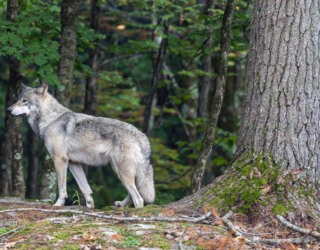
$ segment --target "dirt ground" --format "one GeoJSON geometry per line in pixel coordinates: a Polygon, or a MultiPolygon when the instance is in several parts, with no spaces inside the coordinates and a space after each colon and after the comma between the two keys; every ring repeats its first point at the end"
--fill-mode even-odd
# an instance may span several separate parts
{"type": "MultiPolygon", "coordinates": [[[[122,222],[84,216],[72,212],[81,210],[94,213],[124,217],[138,216],[143,217],[158,216],[171,218],[176,217],[186,217],[204,215],[204,211],[178,213],[172,209],[168,209],[162,206],[148,206],[142,209],[136,209],[132,208],[121,210],[110,208],[99,210],[90,210],[77,206],[72,206],[60,208],[53,207],[48,203],[21,201],[17,199],[0,199],[0,250],[11,249],[38,249],[89,250],[108,249],[112,250],[119,249],[139,249],[143,250],[170,249],[258,249],[320,249],[320,245],[317,241],[298,245],[292,243],[270,244],[256,243],[261,239],[282,239],[303,237],[303,235],[287,228],[274,218],[265,218],[253,223],[243,214],[235,214],[229,219],[237,231],[241,232],[244,236],[237,236],[232,234],[220,218],[219,214],[212,208],[213,215],[197,224],[189,223],[153,222],[142,223],[138,222],[122,222]],[[34,211],[22,211],[2,212],[6,210],[22,209],[20,208],[38,208],[52,210],[67,209],[71,212],[58,213],[34,211]]],[[[305,238],[310,237],[306,234],[305,238]]]]}

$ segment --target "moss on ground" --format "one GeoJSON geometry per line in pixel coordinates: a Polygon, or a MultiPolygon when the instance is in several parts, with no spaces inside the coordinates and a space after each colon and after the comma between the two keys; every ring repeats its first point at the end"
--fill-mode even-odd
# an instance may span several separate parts
{"type": "MultiPolygon", "coordinates": [[[[209,204],[221,210],[227,211],[233,209],[237,212],[249,213],[256,212],[253,210],[262,207],[272,206],[271,201],[273,201],[272,211],[276,214],[283,215],[293,210],[294,204],[284,196],[291,190],[284,187],[287,182],[292,182],[292,175],[290,174],[286,175],[278,185],[277,181],[283,174],[283,168],[274,162],[271,155],[249,153],[248,155],[240,160],[235,161],[227,172],[225,178],[216,185],[211,191],[210,197],[211,196],[215,197],[209,204]]],[[[305,188],[301,185],[300,189],[292,188],[291,189],[292,194],[299,194],[300,197],[308,198],[312,191],[306,192],[305,188]]]]}

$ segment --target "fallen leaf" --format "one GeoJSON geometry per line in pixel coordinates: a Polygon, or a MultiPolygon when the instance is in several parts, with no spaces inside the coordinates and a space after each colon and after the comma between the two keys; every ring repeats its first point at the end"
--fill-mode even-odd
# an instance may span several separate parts
{"type": "Polygon", "coordinates": [[[210,207],[211,209],[212,215],[216,218],[220,218],[220,217],[219,213],[215,207],[210,207]]]}
{"type": "Polygon", "coordinates": [[[98,238],[96,237],[95,236],[91,234],[89,235],[88,233],[84,233],[83,236],[84,239],[88,241],[94,241],[98,238]]]}
{"type": "Polygon", "coordinates": [[[258,177],[258,179],[261,179],[262,178],[262,174],[261,173],[256,166],[255,168],[254,166],[254,169],[258,177]]]}
{"type": "Polygon", "coordinates": [[[249,175],[250,180],[252,180],[254,173],[254,169],[252,169],[249,175]]]}
{"type": "Polygon", "coordinates": [[[175,215],[175,213],[173,209],[166,208],[162,210],[162,214],[171,216],[175,215]]]}
{"type": "MultiPolygon", "coordinates": [[[[222,227],[224,225],[223,221],[221,219],[217,219],[214,223],[213,225],[217,226],[221,225],[222,227]]],[[[211,230],[212,229],[208,230],[211,231],[211,230]]]]}
{"type": "Polygon", "coordinates": [[[48,241],[56,239],[55,238],[55,237],[48,235],[47,234],[44,238],[44,240],[48,241]]]}
{"type": "Polygon", "coordinates": [[[304,169],[300,170],[295,170],[291,172],[292,175],[296,175],[305,171],[304,169]]]}
{"type": "Polygon", "coordinates": [[[245,240],[246,239],[242,236],[239,236],[232,239],[235,241],[244,242],[245,240]]]}
{"type": "Polygon", "coordinates": [[[115,240],[122,239],[125,237],[118,234],[115,235],[114,234],[111,238],[111,240],[115,240]]]}
{"type": "Polygon", "coordinates": [[[261,190],[260,192],[261,196],[266,195],[269,191],[271,187],[272,186],[267,186],[267,187],[261,190]]]}
{"type": "Polygon", "coordinates": [[[283,180],[290,172],[290,170],[288,170],[277,180],[276,184],[279,185],[283,180]]]}

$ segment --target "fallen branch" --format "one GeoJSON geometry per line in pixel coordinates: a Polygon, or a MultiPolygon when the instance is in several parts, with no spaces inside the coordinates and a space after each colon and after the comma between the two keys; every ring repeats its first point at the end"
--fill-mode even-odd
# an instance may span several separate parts
{"type": "Polygon", "coordinates": [[[189,218],[175,217],[171,218],[153,217],[146,217],[148,218],[140,217],[121,217],[108,215],[104,215],[92,213],[85,212],[85,211],[63,210],[53,210],[34,208],[20,208],[18,209],[2,210],[0,213],[14,212],[21,211],[37,211],[51,213],[71,213],[89,216],[104,219],[120,221],[124,222],[133,221],[142,221],[140,222],[157,221],[178,222],[183,222],[196,223],[206,219],[212,215],[211,211],[197,218],[189,218]]]}
{"type": "Polygon", "coordinates": [[[2,237],[16,231],[22,228],[22,226],[17,228],[16,228],[9,231],[3,234],[0,234],[0,237],[2,237]]]}
{"type": "Polygon", "coordinates": [[[229,219],[233,214],[233,210],[231,210],[226,214],[221,218],[229,219]]]}
{"type": "Polygon", "coordinates": [[[224,223],[229,229],[232,233],[233,234],[236,236],[242,236],[244,237],[241,233],[237,231],[231,222],[226,218],[223,217],[221,218],[224,223]]]}
{"type": "Polygon", "coordinates": [[[294,225],[288,221],[283,217],[279,215],[276,215],[276,218],[288,228],[293,229],[293,230],[307,235],[311,234],[310,235],[317,238],[320,238],[320,233],[316,232],[315,233],[313,229],[311,232],[305,229],[300,228],[294,225]]]}
{"type": "Polygon", "coordinates": [[[296,244],[301,244],[306,243],[315,242],[320,240],[319,238],[309,238],[303,239],[303,237],[299,238],[295,238],[281,239],[260,239],[256,241],[254,241],[254,243],[258,243],[273,244],[278,244],[290,242],[296,244]]]}

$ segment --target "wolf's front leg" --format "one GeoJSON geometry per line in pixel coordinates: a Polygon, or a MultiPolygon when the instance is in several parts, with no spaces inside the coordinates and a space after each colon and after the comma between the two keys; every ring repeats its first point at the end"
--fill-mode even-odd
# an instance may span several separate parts
{"type": "Polygon", "coordinates": [[[65,199],[68,197],[66,187],[67,166],[68,160],[67,156],[63,155],[58,155],[60,156],[54,156],[53,158],[58,181],[59,197],[54,206],[64,206],[65,202],[65,199]]]}
{"type": "Polygon", "coordinates": [[[83,168],[81,164],[76,163],[69,161],[69,166],[68,164],[69,169],[75,178],[77,182],[80,189],[84,195],[86,200],[86,205],[89,209],[90,208],[94,209],[94,201],[92,195],[92,191],[87,181],[87,179],[83,170],[83,168]]]}

